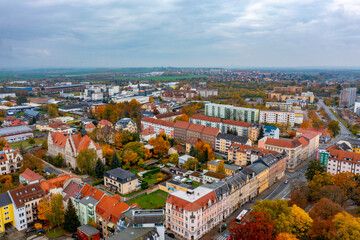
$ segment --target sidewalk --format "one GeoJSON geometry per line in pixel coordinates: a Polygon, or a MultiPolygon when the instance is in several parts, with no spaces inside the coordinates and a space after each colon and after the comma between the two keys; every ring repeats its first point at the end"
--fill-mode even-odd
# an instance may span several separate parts
{"type": "Polygon", "coordinates": [[[225,221],[212,229],[200,239],[203,240],[215,239],[222,234],[218,232],[219,226],[220,225],[226,224],[228,227],[231,222],[235,220],[235,218],[239,215],[241,211],[245,209],[246,210],[252,209],[252,208],[256,203],[257,200],[261,200],[264,199],[279,187],[285,180],[289,178],[289,175],[285,174],[284,177],[279,180],[274,184],[255,197],[251,202],[246,204],[241,208],[232,213],[229,217],[227,217],[225,221]]]}

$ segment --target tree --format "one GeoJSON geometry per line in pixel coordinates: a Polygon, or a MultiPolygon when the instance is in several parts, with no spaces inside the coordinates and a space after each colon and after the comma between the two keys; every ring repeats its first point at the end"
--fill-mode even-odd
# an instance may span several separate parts
{"type": "Polygon", "coordinates": [[[257,201],[257,204],[253,207],[253,211],[256,212],[268,212],[271,217],[272,220],[276,222],[275,228],[277,233],[284,232],[290,233],[292,232],[293,224],[293,218],[291,213],[291,209],[288,205],[288,201],[287,200],[283,200],[277,199],[274,201],[265,199],[267,200],[257,201]]]}
{"type": "Polygon", "coordinates": [[[246,217],[243,218],[241,223],[237,224],[233,221],[229,228],[231,239],[244,240],[251,240],[255,239],[268,240],[276,240],[275,227],[276,223],[270,217],[269,213],[265,212],[253,212],[255,211],[249,213],[246,217]]]}
{"type": "Polygon", "coordinates": [[[332,131],[333,133],[337,134],[340,130],[339,122],[335,120],[330,120],[332,121],[329,121],[328,125],[328,129],[332,131]]]}
{"type": "Polygon", "coordinates": [[[35,144],[35,141],[34,137],[29,137],[28,141],[30,145],[31,144],[35,144]]]}
{"type": "Polygon", "coordinates": [[[334,224],[331,220],[327,220],[315,219],[313,222],[312,226],[309,230],[308,234],[308,238],[314,240],[333,240],[337,239],[336,232],[336,230],[334,224]]]}
{"type": "Polygon", "coordinates": [[[68,201],[67,209],[66,209],[64,217],[64,230],[71,233],[71,232],[75,232],[80,225],[80,222],[77,215],[76,210],[74,206],[71,197],[68,201]]]}
{"type": "Polygon", "coordinates": [[[322,188],[321,189],[319,193],[321,198],[327,198],[340,205],[341,205],[342,207],[346,200],[347,199],[343,190],[337,186],[329,185],[331,186],[325,186],[322,188]]]}
{"type": "Polygon", "coordinates": [[[295,205],[294,204],[291,208],[291,214],[293,218],[293,220],[292,233],[296,235],[299,238],[304,238],[307,236],[309,228],[310,229],[311,228],[313,220],[310,217],[308,213],[307,213],[301,208],[295,205]]]}
{"type": "Polygon", "coordinates": [[[204,163],[208,161],[214,160],[215,156],[210,145],[207,143],[203,141],[200,141],[195,144],[196,156],[196,157],[200,162],[204,163]]]}
{"type": "Polygon", "coordinates": [[[64,159],[61,153],[57,153],[59,154],[53,158],[52,163],[54,166],[58,167],[62,167],[66,164],[65,163],[64,159]]]}
{"type": "Polygon", "coordinates": [[[96,164],[97,159],[97,155],[94,149],[84,149],[80,151],[76,159],[78,167],[83,173],[92,174],[94,171],[96,164]]]}
{"type": "Polygon", "coordinates": [[[48,144],[46,140],[44,141],[43,142],[41,146],[41,149],[46,149],[47,151],[48,147],[48,144]]]}
{"type": "Polygon", "coordinates": [[[24,96],[20,96],[16,99],[17,105],[20,105],[27,102],[27,98],[24,96]]]}
{"type": "Polygon", "coordinates": [[[304,189],[296,189],[291,192],[289,203],[291,205],[296,205],[304,209],[306,208],[309,203],[306,196],[304,191],[302,190],[304,189]]]}
{"type": "Polygon", "coordinates": [[[4,137],[0,137],[0,151],[2,151],[4,146],[6,145],[7,141],[4,137]]]}
{"type": "Polygon", "coordinates": [[[38,217],[40,220],[49,221],[48,217],[49,217],[48,215],[51,211],[51,200],[50,196],[47,196],[40,200],[37,208],[38,212],[38,217]]]}
{"type": "Polygon", "coordinates": [[[112,150],[110,145],[109,144],[105,144],[101,146],[103,147],[102,148],[103,156],[106,160],[107,163],[110,163],[110,160],[114,154],[114,151],[112,150]]]}
{"type": "Polygon", "coordinates": [[[103,163],[99,158],[96,163],[95,170],[95,175],[99,178],[103,178],[104,176],[105,167],[103,163]]]}
{"type": "Polygon", "coordinates": [[[325,198],[322,198],[313,206],[309,212],[309,214],[312,219],[317,219],[326,220],[330,219],[338,213],[344,211],[344,210],[339,204],[335,203],[329,199],[325,198]]]}
{"type": "Polygon", "coordinates": [[[311,126],[310,122],[305,120],[306,121],[302,121],[304,122],[299,126],[303,129],[307,129],[311,127],[311,126]]]}
{"type": "Polygon", "coordinates": [[[348,213],[346,212],[342,212],[335,215],[333,221],[335,225],[337,234],[340,239],[355,240],[356,240],[360,239],[360,219],[352,216],[348,213]]]}
{"type": "Polygon", "coordinates": [[[217,167],[216,171],[217,173],[226,174],[224,163],[223,161],[220,161],[217,167]]]}
{"type": "Polygon", "coordinates": [[[169,162],[173,164],[178,165],[178,161],[179,155],[178,153],[172,153],[169,158],[169,162]]]}
{"type": "Polygon", "coordinates": [[[263,126],[261,126],[257,140],[259,140],[263,138],[264,136],[264,130],[263,126]]]}
{"type": "Polygon", "coordinates": [[[182,165],[182,169],[183,168],[187,170],[195,170],[196,167],[198,163],[198,160],[195,158],[189,158],[188,161],[187,161],[182,165]]]}
{"type": "Polygon", "coordinates": [[[149,97],[149,102],[152,103],[154,102],[154,100],[152,96],[149,97]]]}
{"type": "Polygon", "coordinates": [[[276,240],[298,240],[298,239],[295,235],[288,233],[279,233],[276,238],[276,240]]]}
{"type": "Polygon", "coordinates": [[[153,146],[153,151],[155,155],[161,157],[159,156],[164,156],[168,154],[168,152],[170,144],[167,140],[164,140],[164,138],[160,136],[159,136],[155,138],[151,138],[149,141],[149,144],[153,146]]]}
{"type": "Polygon", "coordinates": [[[194,146],[191,146],[189,154],[190,156],[195,157],[196,155],[196,151],[194,146]]]}
{"type": "Polygon", "coordinates": [[[42,172],[44,169],[43,163],[40,158],[38,158],[33,155],[28,153],[23,156],[23,164],[20,170],[20,173],[24,172],[28,167],[30,169],[37,173],[42,174],[42,172]]]}
{"type": "Polygon", "coordinates": [[[321,172],[326,172],[326,166],[324,166],[318,159],[314,159],[310,161],[310,164],[309,164],[305,173],[305,176],[307,180],[312,180],[316,172],[323,173],[321,172]]]}
{"type": "Polygon", "coordinates": [[[42,220],[50,222],[50,223],[53,228],[56,226],[60,226],[64,221],[64,210],[62,200],[63,202],[63,198],[61,194],[57,194],[45,197],[41,200],[40,201],[38,205],[38,218],[42,220]]]}
{"type": "Polygon", "coordinates": [[[113,155],[111,162],[111,169],[119,168],[120,166],[120,162],[116,153],[116,151],[113,155]]]}
{"type": "Polygon", "coordinates": [[[174,119],[174,122],[180,121],[189,122],[189,118],[184,112],[183,114],[179,116],[174,119]]]}
{"type": "Polygon", "coordinates": [[[343,190],[346,196],[351,197],[351,194],[353,190],[357,187],[357,184],[355,180],[354,179],[354,174],[350,172],[342,172],[333,176],[333,181],[335,186],[337,186],[343,190]]]}

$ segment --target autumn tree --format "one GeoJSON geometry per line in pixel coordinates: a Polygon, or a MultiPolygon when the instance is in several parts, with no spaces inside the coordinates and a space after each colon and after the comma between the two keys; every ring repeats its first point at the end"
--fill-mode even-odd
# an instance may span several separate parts
{"type": "Polygon", "coordinates": [[[164,140],[164,138],[160,136],[159,136],[155,138],[151,138],[149,141],[149,144],[153,146],[153,149],[154,155],[159,156],[164,156],[168,154],[168,149],[169,151],[170,144],[168,141],[164,140]]]}
{"type": "Polygon", "coordinates": [[[23,164],[20,170],[20,173],[24,172],[26,169],[27,168],[28,168],[37,173],[42,174],[42,173],[44,169],[43,163],[40,158],[38,158],[33,155],[29,153],[28,153],[23,156],[23,164]]]}
{"type": "Polygon", "coordinates": [[[357,186],[357,184],[355,180],[354,179],[354,174],[350,172],[342,172],[335,175],[333,175],[332,180],[335,186],[337,186],[342,189],[347,197],[351,197],[351,194],[354,188],[355,189],[357,186]]]}
{"type": "Polygon", "coordinates": [[[200,141],[195,144],[196,157],[199,161],[200,162],[204,163],[215,159],[215,156],[210,145],[207,143],[203,141],[200,141]]]}
{"type": "Polygon", "coordinates": [[[187,170],[193,170],[193,171],[197,168],[198,160],[195,158],[190,158],[182,165],[182,169],[183,168],[187,170]]]}
{"type": "Polygon", "coordinates": [[[183,114],[179,116],[174,119],[174,122],[180,121],[189,122],[189,118],[184,112],[183,114]]]}
{"type": "Polygon", "coordinates": [[[217,173],[226,174],[224,163],[223,161],[220,161],[217,167],[216,171],[217,173]]]}
{"type": "Polygon", "coordinates": [[[0,151],[4,150],[3,149],[3,148],[7,142],[7,141],[4,137],[0,137],[0,151]]]}
{"type": "Polygon", "coordinates": [[[95,172],[94,171],[96,164],[97,159],[97,155],[94,149],[84,149],[80,151],[76,159],[78,167],[83,173],[91,174],[95,172]]]}
{"type": "Polygon", "coordinates": [[[291,208],[291,214],[293,219],[293,223],[292,227],[291,232],[297,236],[297,237],[302,239],[306,237],[308,233],[308,230],[311,228],[313,220],[310,217],[308,213],[307,213],[301,208],[295,205],[294,204],[291,208]]]}
{"type": "Polygon", "coordinates": [[[179,154],[177,153],[172,153],[169,158],[169,162],[173,164],[178,165],[179,154]]]}
{"type": "Polygon", "coordinates": [[[272,220],[268,212],[257,212],[251,211],[246,217],[242,219],[242,223],[238,224],[233,221],[229,228],[231,239],[244,240],[251,240],[255,239],[268,240],[276,240],[276,234],[275,230],[276,222],[272,220]]]}
{"type": "Polygon", "coordinates": [[[360,239],[360,219],[352,216],[348,213],[346,212],[342,212],[335,215],[333,221],[335,225],[337,234],[340,239],[355,240],[356,240],[360,239]]]}
{"type": "Polygon", "coordinates": [[[66,211],[65,210],[64,219],[64,230],[71,233],[72,232],[76,232],[77,228],[80,226],[80,222],[77,215],[76,210],[74,206],[71,198],[69,198],[66,211]]]}
{"type": "Polygon", "coordinates": [[[112,157],[114,154],[114,152],[109,144],[105,144],[101,146],[102,148],[103,157],[105,158],[107,163],[110,163],[110,161],[112,157]]]}
{"type": "Polygon", "coordinates": [[[311,127],[311,126],[310,122],[305,120],[306,121],[302,121],[304,122],[299,126],[303,129],[307,129],[311,127]]]}
{"type": "Polygon", "coordinates": [[[330,120],[332,121],[329,121],[328,125],[328,129],[334,133],[335,133],[335,136],[340,130],[339,122],[335,120],[330,120]]]}
{"type": "Polygon", "coordinates": [[[276,240],[298,240],[298,239],[295,235],[288,233],[280,233],[276,236],[276,240]]]}
{"type": "Polygon", "coordinates": [[[335,203],[329,199],[325,198],[322,198],[315,204],[314,205],[309,212],[309,214],[312,219],[316,219],[327,220],[331,218],[337,214],[338,213],[344,211],[344,210],[339,204],[335,203]]]}
{"type": "Polygon", "coordinates": [[[346,199],[345,193],[342,189],[337,186],[331,185],[327,186],[323,186],[325,187],[321,188],[319,193],[321,198],[327,198],[336,203],[342,206],[343,206],[347,198],[346,199]]]}
{"type": "Polygon", "coordinates": [[[312,226],[309,230],[308,234],[308,238],[312,240],[333,240],[337,239],[336,231],[334,223],[330,220],[328,220],[314,219],[312,226]]]}
{"type": "Polygon", "coordinates": [[[314,176],[317,172],[322,173],[322,172],[326,172],[326,166],[324,166],[318,159],[314,159],[310,161],[310,164],[309,164],[305,173],[305,176],[307,180],[312,180],[314,176]]]}
{"type": "Polygon", "coordinates": [[[294,205],[294,204],[304,209],[308,206],[309,202],[305,192],[303,190],[305,189],[296,189],[291,192],[290,197],[289,203],[290,205],[294,205]]]}
{"type": "Polygon", "coordinates": [[[0,194],[7,192],[9,190],[13,189],[17,187],[18,186],[14,185],[14,180],[12,175],[0,175],[0,194]]]}
{"type": "Polygon", "coordinates": [[[61,194],[56,194],[54,195],[45,197],[41,200],[40,201],[38,205],[38,218],[49,222],[53,228],[57,226],[60,226],[64,221],[64,215],[63,198],[61,194]]]}

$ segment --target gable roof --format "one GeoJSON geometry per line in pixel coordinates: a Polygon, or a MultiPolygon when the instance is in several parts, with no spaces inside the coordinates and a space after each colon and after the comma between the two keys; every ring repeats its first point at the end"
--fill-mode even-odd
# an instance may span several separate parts
{"type": "Polygon", "coordinates": [[[30,182],[42,179],[44,178],[39,174],[34,172],[28,168],[21,174],[19,175],[25,179],[30,182]]]}
{"type": "Polygon", "coordinates": [[[179,128],[188,129],[188,127],[192,124],[189,122],[182,121],[178,121],[174,124],[174,128],[179,128]]]}
{"type": "Polygon", "coordinates": [[[250,127],[251,125],[251,123],[241,121],[227,120],[222,120],[222,121],[224,124],[233,125],[244,127],[250,127]]]}
{"type": "Polygon", "coordinates": [[[90,185],[86,184],[81,190],[81,191],[77,198],[79,199],[83,199],[84,197],[89,196],[99,201],[105,194],[102,191],[95,187],[93,187],[90,185]]]}
{"type": "Polygon", "coordinates": [[[144,118],[140,121],[145,122],[147,122],[155,124],[164,126],[169,127],[174,127],[174,123],[172,122],[170,122],[158,119],[147,117],[145,118],[144,118]]]}
{"type": "Polygon", "coordinates": [[[196,115],[192,115],[191,118],[192,119],[201,120],[205,121],[216,122],[220,123],[221,121],[221,119],[219,118],[212,117],[200,115],[194,114],[196,115]]]}
{"type": "Polygon", "coordinates": [[[4,192],[6,193],[0,194],[0,208],[6,206],[13,203],[12,202],[12,201],[10,197],[8,192],[4,192]]]}
{"type": "Polygon", "coordinates": [[[287,140],[283,139],[267,138],[265,144],[275,146],[286,148],[295,148],[300,146],[303,144],[297,139],[287,140]]]}
{"type": "Polygon", "coordinates": [[[99,123],[98,121],[98,125],[109,125],[113,126],[113,124],[109,121],[105,119],[102,119],[99,123]]]}
{"type": "Polygon", "coordinates": [[[79,176],[71,174],[61,174],[63,175],[59,175],[58,177],[47,180],[43,180],[40,182],[41,188],[45,191],[46,195],[51,189],[62,188],[63,188],[65,182],[72,178],[80,178],[79,176]]]}
{"type": "Polygon", "coordinates": [[[96,209],[96,213],[100,215],[102,218],[110,221],[116,224],[117,220],[122,216],[120,215],[131,207],[126,203],[122,202],[119,195],[115,195],[112,197],[107,196],[109,195],[104,195],[104,196],[98,204],[97,203],[96,209]]]}
{"type": "Polygon", "coordinates": [[[116,177],[116,181],[123,183],[131,181],[138,178],[135,174],[129,171],[125,170],[121,168],[117,168],[107,171],[106,172],[104,176],[107,177],[111,177],[109,176],[116,177]]]}
{"type": "Polygon", "coordinates": [[[59,132],[51,132],[51,137],[53,141],[54,145],[56,145],[62,148],[65,148],[67,140],[71,137],[75,145],[74,147],[75,147],[77,151],[80,151],[84,149],[87,149],[92,142],[95,145],[96,149],[101,149],[101,147],[88,136],[86,135],[82,136],[81,133],[71,135],[59,132]]]}
{"type": "Polygon", "coordinates": [[[236,136],[232,134],[221,133],[217,134],[216,140],[217,139],[223,139],[228,140],[232,142],[236,142],[244,145],[248,142],[249,139],[247,137],[241,136],[236,136]]]}
{"type": "Polygon", "coordinates": [[[36,184],[32,184],[14,189],[9,191],[9,195],[10,194],[13,201],[17,208],[24,207],[26,203],[27,202],[32,201],[32,200],[44,197],[45,193],[40,184],[38,183],[34,183],[36,184]]]}
{"type": "Polygon", "coordinates": [[[85,126],[85,128],[95,128],[95,125],[92,123],[87,123],[85,126]]]}
{"type": "Polygon", "coordinates": [[[65,201],[69,199],[70,197],[75,198],[77,197],[84,185],[80,183],[73,181],[71,181],[66,187],[63,191],[64,194],[65,192],[65,196],[63,198],[65,201]]]}

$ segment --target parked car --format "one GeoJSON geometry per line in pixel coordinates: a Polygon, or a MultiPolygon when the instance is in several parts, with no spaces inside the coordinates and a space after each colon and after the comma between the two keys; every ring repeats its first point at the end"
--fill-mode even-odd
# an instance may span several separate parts
{"type": "Polygon", "coordinates": [[[284,183],[287,184],[288,184],[289,181],[287,180],[286,179],[284,183]]]}
{"type": "Polygon", "coordinates": [[[175,235],[172,233],[167,233],[168,236],[172,238],[175,238],[175,235]]]}

